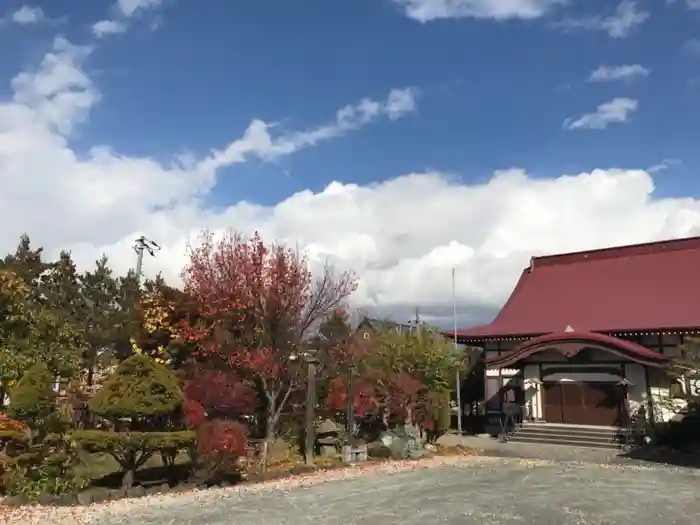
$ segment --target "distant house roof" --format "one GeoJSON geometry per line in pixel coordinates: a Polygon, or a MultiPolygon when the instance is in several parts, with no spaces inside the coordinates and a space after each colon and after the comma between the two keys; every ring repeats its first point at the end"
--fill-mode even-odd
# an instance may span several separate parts
{"type": "Polygon", "coordinates": [[[366,317],[360,322],[358,329],[365,327],[373,330],[388,329],[396,329],[398,332],[405,333],[411,332],[415,327],[409,324],[403,323],[397,323],[389,320],[385,320],[366,317]]]}
{"type": "Polygon", "coordinates": [[[458,331],[458,338],[475,340],[512,336],[533,336],[564,331],[627,332],[700,329],[700,237],[681,239],[533,258],[530,267],[524,270],[513,292],[497,316],[490,324],[458,331]]]}

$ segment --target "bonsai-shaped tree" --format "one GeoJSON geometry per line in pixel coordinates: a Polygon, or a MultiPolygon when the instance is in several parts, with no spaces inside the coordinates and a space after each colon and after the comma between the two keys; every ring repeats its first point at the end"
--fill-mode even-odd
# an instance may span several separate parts
{"type": "Polygon", "coordinates": [[[14,475],[9,483],[9,490],[14,493],[24,493],[32,498],[44,493],[56,495],[79,488],[82,482],[76,474],[75,468],[79,462],[76,449],[67,435],[70,423],[58,407],[56,394],[53,388],[54,376],[43,363],[37,363],[28,369],[10,393],[9,415],[27,426],[28,430],[25,440],[16,439],[13,453],[14,475]]]}
{"type": "Polygon", "coordinates": [[[89,402],[90,411],[108,423],[106,430],[83,430],[75,433],[76,440],[87,450],[94,453],[108,453],[119,463],[123,472],[122,488],[127,489],[133,485],[136,470],[156,453],[183,449],[192,445],[195,438],[193,432],[185,430],[178,424],[184,397],[177,378],[169,368],[147,356],[136,354],[123,361],[89,402]]]}
{"type": "Polygon", "coordinates": [[[32,433],[40,433],[49,429],[47,424],[56,414],[56,394],[53,387],[54,378],[46,366],[42,363],[38,363],[29,368],[10,392],[10,403],[8,414],[15,419],[26,423],[32,433]]]}

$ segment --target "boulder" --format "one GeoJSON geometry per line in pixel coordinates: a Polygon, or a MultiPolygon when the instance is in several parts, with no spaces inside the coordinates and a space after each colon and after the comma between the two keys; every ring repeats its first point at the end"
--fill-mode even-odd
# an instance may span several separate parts
{"type": "Polygon", "coordinates": [[[28,497],[22,494],[18,495],[6,497],[3,501],[4,505],[11,506],[21,506],[26,505],[30,503],[30,501],[28,497]]]}
{"type": "Polygon", "coordinates": [[[369,457],[379,459],[389,459],[392,455],[390,448],[381,441],[376,441],[371,443],[367,444],[367,452],[369,457]]]}
{"type": "Polygon", "coordinates": [[[142,497],[146,495],[146,490],[143,486],[137,485],[127,490],[127,497],[132,498],[138,498],[142,497]]]}
{"type": "Polygon", "coordinates": [[[76,499],[78,505],[85,506],[89,505],[93,503],[93,493],[90,489],[85,491],[81,492],[77,495],[76,499]]]}
{"type": "Polygon", "coordinates": [[[403,460],[408,458],[410,449],[408,440],[404,438],[400,437],[395,437],[391,440],[391,444],[387,447],[390,449],[392,459],[399,460],[403,460]]]}
{"type": "Polygon", "coordinates": [[[65,494],[67,495],[60,496],[56,502],[57,505],[66,507],[69,506],[73,506],[77,504],[77,494],[65,494]]]}

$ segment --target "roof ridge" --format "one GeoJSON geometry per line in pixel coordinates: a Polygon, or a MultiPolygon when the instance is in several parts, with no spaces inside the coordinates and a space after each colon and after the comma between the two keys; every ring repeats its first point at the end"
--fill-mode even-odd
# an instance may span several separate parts
{"type": "Polygon", "coordinates": [[[547,266],[597,260],[654,254],[669,251],[674,251],[690,249],[700,249],[700,236],[688,237],[610,247],[556,254],[532,257],[530,268],[534,269],[538,266],[547,266]]]}

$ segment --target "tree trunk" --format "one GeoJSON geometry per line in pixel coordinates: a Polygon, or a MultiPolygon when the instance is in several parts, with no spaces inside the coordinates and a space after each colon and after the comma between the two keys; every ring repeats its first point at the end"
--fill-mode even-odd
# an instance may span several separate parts
{"type": "Polygon", "coordinates": [[[262,459],[262,467],[263,473],[267,473],[268,454],[274,442],[276,434],[276,427],[277,419],[274,405],[272,402],[268,402],[265,439],[263,444],[262,459]]]}
{"type": "Polygon", "coordinates": [[[124,473],[122,481],[121,489],[127,490],[131,488],[133,484],[135,477],[135,469],[127,469],[124,473]]]}

